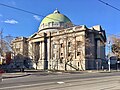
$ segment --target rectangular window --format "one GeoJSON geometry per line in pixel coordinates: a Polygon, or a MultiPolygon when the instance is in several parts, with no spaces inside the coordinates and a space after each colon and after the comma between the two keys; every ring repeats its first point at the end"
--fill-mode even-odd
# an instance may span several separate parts
{"type": "Polygon", "coordinates": [[[78,61],[78,68],[80,66],[78,61]]]}
{"type": "Polygon", "coordinates": [[[81,42],[80,44],[80,41],[77,41],[77,46],[80,46],[81,42]]]}
{"type": "Polygon", "coordinates": [[[63,63],[63,57],[60,58],[60,63],[63,63]]]}
{"type": "Polygon", "coordinates": [[[55,55],[53,52],[53,57],[54,59],[55,55]]]}
{"type": "Polygon", "coordinates": [[[71,47],[71,42],[68,42],[68,47],[71,47]]]}
{"type": "Polygon", "coordinates": [[[55,49],[55,45],[53,43],[53,49],[55,49]]]}
{"type": "Polygon", "coordinates": [[[63,48],[63,43],[61,43],[61,48],[63,48]]]}
{"type": "Polygon", "coordinates": [[[61,53],[61,56],[63,56],[63,53],[61,53]]]}
{"type": "Polygon", "coordinates": [[[70,53],[69,51],[68,56],[71,56],[71,52],[70,53]]]}
{"type": "Polygon", "coordinates": [[[78,56],[82,53],[79,52],[77,52],[77,56],[78,56]]]}

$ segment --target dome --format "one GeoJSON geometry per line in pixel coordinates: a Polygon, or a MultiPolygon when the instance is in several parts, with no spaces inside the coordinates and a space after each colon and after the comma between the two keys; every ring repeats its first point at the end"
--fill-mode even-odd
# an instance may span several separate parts
{"type": "Polygon", "coordinates": [[[72,23],[70,19],[64,15],[63,14],[59,14],[61,13],[56,9],[52,14],[50,14],[43,19],[40,25],[39,30],[48,29],[52,29],[50,28],[54,29],[53,28],[55,29],[58,28],[56,29],[65,28],[72,26],[72,23]]]}

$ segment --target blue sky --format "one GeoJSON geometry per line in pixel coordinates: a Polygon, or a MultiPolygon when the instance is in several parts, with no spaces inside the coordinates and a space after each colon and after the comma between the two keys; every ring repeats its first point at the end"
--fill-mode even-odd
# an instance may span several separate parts
{"type": "MultiPolygon", "coordinates": [[[[76,25],[85,25],[88,27],[89,27],[100,24],[98,25],[100,25],[105,29],[107,34],[112,33],[110,34],[115,34],[119,35],[120,33],[119,26],[120,28],[120,12],[111,8],[111,7],[105,5],[97,0],[0,0],[0,4],[1,3],[15,7],[30,11],[35,13],[40,14],[45,16],[51,13],[57,8],[63,14],[70,18],[71,21],[76,25]]],[[[43,17],[30,14],[20,11],[16,10],[3,6],[0,5],[0,28],[3,28],[3,32],[4,36],[9,34],[15,37],[18,36],[24,36],[28,37],[29,36],[38,30],[38,28],[43,17]]],[[[120,1],[118,0],[102,0],[109,3],[118,8],[120,8],[120,1]]]]}

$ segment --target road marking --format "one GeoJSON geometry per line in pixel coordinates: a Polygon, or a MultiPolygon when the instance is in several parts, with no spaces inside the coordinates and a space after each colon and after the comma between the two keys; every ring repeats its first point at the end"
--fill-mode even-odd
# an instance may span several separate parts
{"type": "Polygon", "coordinates": [[[0,90],[9,89],[22,88],[26,87],[30,87],[40,85],[52,84],[56,84],[53,82],[49,83],[44,83],[40,84],[42,83],[35,84],[23,85],[17,86],[13,86],[0,88],[0,90]]]}
{"type": "Polygon", "coordinates": [[[65,82],[56,82],[59,84],[63,84],[65,82]]]}

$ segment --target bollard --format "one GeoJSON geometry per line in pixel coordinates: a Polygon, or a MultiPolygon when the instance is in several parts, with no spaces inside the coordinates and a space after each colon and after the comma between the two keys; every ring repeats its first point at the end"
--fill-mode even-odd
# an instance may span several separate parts
{"type": "Polygon", "coordinates": [[[0,82],[2,82],[2,74],[0,72],[0,82]]]}

